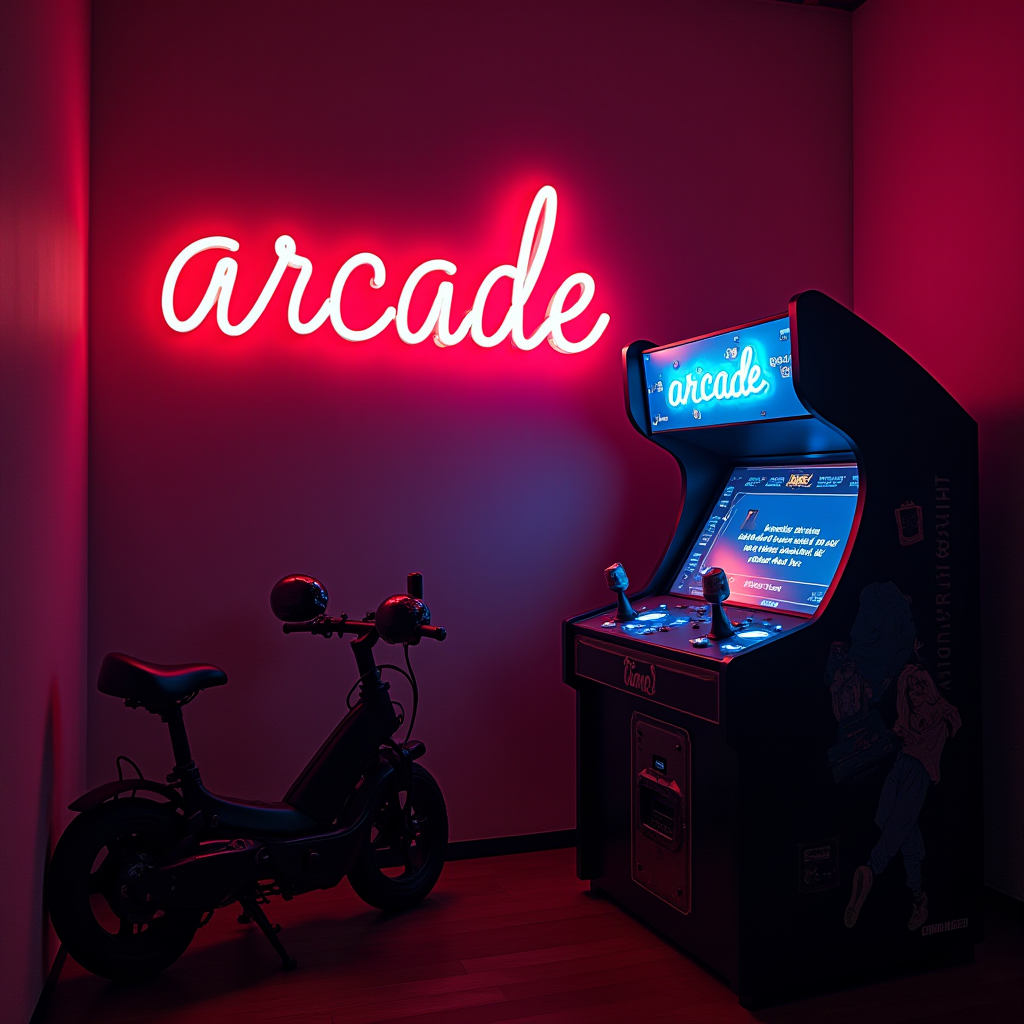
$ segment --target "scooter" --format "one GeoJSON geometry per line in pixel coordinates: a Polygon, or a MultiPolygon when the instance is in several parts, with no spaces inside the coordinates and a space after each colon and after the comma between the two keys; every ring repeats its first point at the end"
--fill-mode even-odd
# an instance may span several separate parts
{"type": "Polygon", "coordinates": [[[56,845],[48,876],[48,901],[53,927],[68,953],[85,969],[110,979],[134,979],[154,975],[176,961],[217,908],[241,904],[240,922],[255,922],[279,955],[285,970],[296,967],[262,908],[273,895],[288,900],[301,893],[334,887],[347,875],[355,892],[368,904],[388,912],[409,908],[425,899],[443,870],[448,836],[447,810],[438,784],[417,761],[425,752],[424,743],[410,739],[419,700],[408,649],[422,638],[445,640],[445,629],[430,625],[430,611],[423,601],[422,576],[409,575],[407,593],[391,596],[363,620],[327,616],[328,592],[318,580],[304,575],[286,576],[274,586],[270,602],[286,633],[306,632],[327,638],[349,634],[359,674],[348,699],[349,711],[299,775],[280,803],[238,802],[206,790],[189,747],[181,708],[204,690],[228,682],[224,671],[206,664],[159,666],[116,653],[106,655],[98,675],[98,690],[157,715],[168,725],[175,763],[166,784],[146,779],[129,758],[118,757],[118,778],[87,793],[69,806],[77,813],[56,845]],[[405,741],[394,739],[406,716],[381,675],[382,667],[399,671],[412,685],[412,713],[405,741]],[[372,650],[379,639],[404,648],[406,667],[377,664],[372,650]],[[122,763],[134,767],[137,778],[125,778],[122,763]]]}

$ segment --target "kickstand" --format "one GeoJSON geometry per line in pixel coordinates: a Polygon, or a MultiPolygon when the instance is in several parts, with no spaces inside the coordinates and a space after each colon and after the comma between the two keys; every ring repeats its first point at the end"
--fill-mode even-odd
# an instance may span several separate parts
{"type": "Polygon", "coordinates": [[[257,924],[267,939],[281,958],[283,970],[293,970],[297,965],[297,961],[288,954],[277,935],[274,926],[272,926],[261,907],[251,895],[239,900],[245,914],[257,924]]]}

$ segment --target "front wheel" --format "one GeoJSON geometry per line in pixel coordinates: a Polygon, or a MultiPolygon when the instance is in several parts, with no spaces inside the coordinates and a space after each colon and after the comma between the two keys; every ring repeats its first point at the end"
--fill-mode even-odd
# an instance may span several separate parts
{"type": "Polygon", "coordinates": [[[411,792],[395,790],[393,775],[386,783],[355,865],[349,873],[349,879],[356,894],[367,903],[382,910],[393,911],[407,909],[421,902],[433,888],[441,872],[446,854],[448,835],[448,818],[443,796],[435,780],[421,765],[413,764],[411,792]]]}
{"type": "Polygon", "coordinates": [[[150,976],[168,967],[184,953],[199,925],[201,915],[195,911],[159,908],[146,901],[137,879],[182,836],[182,818],[168,805],[137,798],[120,798],[83,813],[73,820],[59,840],[50,867],[48,886],[49,907],[54,929],[69,954],[85,969],[109,979],[126,980],[150,976]]]}

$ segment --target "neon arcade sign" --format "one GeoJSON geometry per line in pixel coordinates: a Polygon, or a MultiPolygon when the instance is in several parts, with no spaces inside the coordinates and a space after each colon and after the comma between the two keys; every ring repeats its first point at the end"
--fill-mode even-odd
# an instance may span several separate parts
{"type": "Polygon", "coordinates": [[[525,333],[523,309],[533,293],[551,246],[557,211],[557,192],[550,184],[536,192],[524,226],[516,264],[501,264],[486,274],[477,290],[472,307],[454,328],[451,319],[454,285],[444,278],[436,284],[432,304],[423,322],[417,325],[410,324],[410,309],[417,287],[429,287],[425,280],[430,274],[456,275],[457,265],[445,259],[430,259],[416,266],[405,280],[396,306],[389,305],[371,325],[358,328],[344,321],[341,310],[342,296],[354,272],[365,267],[371,271],[370,288],[379,290],[387,281],[384,260],[372,252],[359,252],[345,261],[335,276],[328,296],[310,320],[302,321],[299,310],[313,271],[312,260],[299,254],[293,237],[284,233],[275,241],[276,264],[254,304],[239,323],[230,322],[229,308],[239,263],[229,255],[218,259],[204,294],[195,310],[183,319],[176,313],[175,292],[179,279],[188,262],[204,251],[219,249],[237,253],[241,245],[227,236],[207,236],[188,244],[174,258],[164,278],[161,300],[162,316],[169,327],[180,334],[196,330],[216,306],[215,320],[221,333],[234,338],[251,330],[264,312],[288,269],[298,270],[287,308],[287,322],[294,334],[311,334],[329,322],[339,337],[352,342],[367,341],[380,335],[393,322],[399,338],[408,345],[418,345],[430,337],[440,347],[454,346],[468,337],[479,347],[492,348],[511,338],[512,344],[522,350],[533,350],[547,340],[556,351],[575,355],[593,346],[605,332],[611,317],[600,312],[590,331],[579,342],[566,339],[562,328],[585,313],[597,293],[593,277],[585,272],[570,273],[551,295],[543,321],[532,334],[525,333]],[[495,285],[506,278],[512,281],[509,307],[497,329],[488,335],[483,324],[485,306],[495,285]]]}
{"type": "Polygon", "coordinates": [[[715,373],[706,370],[699,378],[699,383],[692,373],[687,373],[684,381],[677,378],[670,381],[667,394],[668,404],[673,407],[685,406],[692,401],[694,406],[704,402],[725,401],[761,394],[769,389],[769,382],[762,378],[762,368],[754,359],[753,346],[745,345],[740,353],[737,346],[727,350],[726,359],[739,358],[739,367],[730,374],[729,369],[722,369],[715,373]]]}
{"type": "Polygon", "coordinates": [[[794,391],[792,376],[792,355],[789,318],[783,317],[725,333],[648,350],[642,354],[651,432],[788,418],[809,415],[794,391]]]}

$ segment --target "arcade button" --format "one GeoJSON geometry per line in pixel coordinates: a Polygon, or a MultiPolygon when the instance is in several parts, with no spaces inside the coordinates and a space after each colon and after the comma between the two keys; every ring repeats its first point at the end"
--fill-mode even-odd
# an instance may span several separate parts
{"type": "Polygon", "coordinates": [[[613,628],[617,625],[615,621],[606,621],[601,624],[601,628],[613,628]]]}
{"type": "Polygon", "coordinates": [[[700,648],[708,648],[711,642],[708,636],[701,636],[691,639],[690,643],[693,647],[700,648]]]}

